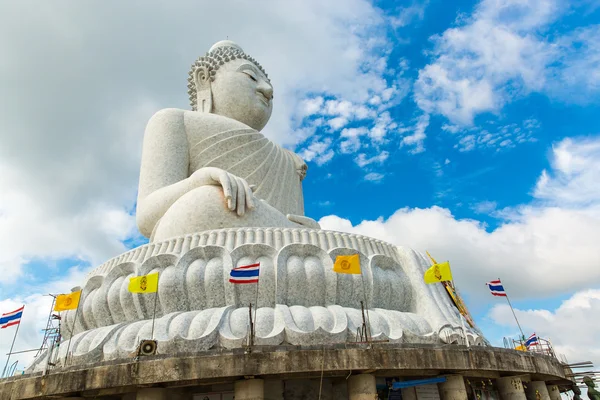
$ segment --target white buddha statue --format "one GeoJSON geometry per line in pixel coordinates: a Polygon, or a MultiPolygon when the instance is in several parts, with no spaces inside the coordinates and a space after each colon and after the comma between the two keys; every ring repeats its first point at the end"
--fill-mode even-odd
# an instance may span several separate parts
{"type": "MultiPolygon", "coordinates": [[[[193,111],[166,109],[151,117],[144,138],[137,215],[140,231],[152,241],[115,257],[94,269],[83,283],[79,309],[61,314],[63,341],[56,359],[65,361],[69,349],[73,365],[130,358],[143,339],[153,338],[158,341],[158,353],[196,352],[217,347],[238,348],[247,344],[249,320],[248,304],[254,304],[255,345],[309,345],[362,340],[358,331],[368,324],[371,338],[398,343],[462,343],[467,335],[455,306],[442,285],[425,285],[422,274],[431,265],[423,254],[366,236],[321,230],[315,221],[303,216],[302,182],[307,166],[297,155],[274,144],[259,132],[266,124],[272,112],[273,89],[264,70],[233,42],[223,41],[215,44],[205,56],[198,59],[191,68],[189,90],[193,111]],[[232,268],[260,264],[260,277],[256,285],[235,285],[228,281],[232,268]],[[131,277],[160,273],[156,295],[133,293],[127,288],[131,277]],[[361,274],[337,274],[332,267],[338,255],[359,255],[361,274]]],[[[468,330],[468,340],[475,345],[485,343],[476,328],[468,330]]],[[[29,371],[43,371],[47,353],[37,359],[29,371]]]]}
{"type": "Polygon", "coordinates": [[[303,216],[304,212],[302,182],[308,168],[299,156],[275,144],[259,132],[268,123],[273,107],[273,88],[264,70],[234,42],[226,40],[216,43],[205,56],[199,58],[191,67],[188,87],[193,110],[165,109],[156,113],[148,123],[144,138],[137,208],[137,219],[139,230],[153,241],[212,229],[244,227],[320,227],[314,220],[303,216]]]}

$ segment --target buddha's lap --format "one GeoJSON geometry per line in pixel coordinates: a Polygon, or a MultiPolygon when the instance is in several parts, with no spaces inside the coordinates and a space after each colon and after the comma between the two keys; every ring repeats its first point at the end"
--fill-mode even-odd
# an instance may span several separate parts
{"type": "Polygon", "coordinates": [[[218,186],[208,185],[191,190],[174,202],[165,213],[159,222],[153,237],[153,242],[173,237],[208,230],[235,227],[293,227],[297,225],[289,221],[285,215],[264,201],[254,198],[255,207],[251,209],[245,208],[245,214],[241,216],[228,208],[222,188],[218,186]]]}

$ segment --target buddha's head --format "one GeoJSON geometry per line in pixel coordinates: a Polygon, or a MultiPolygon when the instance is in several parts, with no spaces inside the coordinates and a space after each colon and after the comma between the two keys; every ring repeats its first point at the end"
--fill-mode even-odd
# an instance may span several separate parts
{"type": "Polygon", "coordinates": [[[237,120],[257,130],[261,130],[267,123],[272,113],[273,88],[266,73],[258,62],[244,53],[242,49],[234,42],[226,40],[214,44],[207,54],[199,58],[191,67],[188,80],[188,92],[193,110],[201,112],[218,114],[237,120]]]}

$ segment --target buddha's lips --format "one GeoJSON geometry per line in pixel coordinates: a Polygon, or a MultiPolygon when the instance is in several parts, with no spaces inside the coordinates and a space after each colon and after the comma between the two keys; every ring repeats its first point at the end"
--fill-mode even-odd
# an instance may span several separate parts
{"type": "Polygon", "coordinates": [[[262,93],[261,92],[257,92],[257,94],[259,98],[265,105],[269,106],[270,104],[270,99],[262,93]]]}

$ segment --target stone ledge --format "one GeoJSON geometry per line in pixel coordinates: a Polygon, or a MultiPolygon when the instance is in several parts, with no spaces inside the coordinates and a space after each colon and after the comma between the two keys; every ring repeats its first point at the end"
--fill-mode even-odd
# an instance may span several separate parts
{"type": "Polygon", "coordinates": [[[63,396],[86,394],[111,394],[129,392],[138,387],[158,386],[162,387],[199,385],[220,382],[232,382],[245,376],[286,379],[296,377],[316,377],[321,374],[322,356],[326,357],[323,368],[325,376],[345,376],[352,372],[370,371],[376,375],[405,376],[422,376],[458,373],[492,377],[516,375],[530,375],[537,380],[562,381],[566,379],[563,365],[554,358],[498,348],[453,346],[406,346],[376,345],[370,350],[364,345],[348,344],[345,349],[338,346],[317,347],[269,346],[258,348],[249,354],[239,351],[209,352],[198,355],[182,354],[175,356],[159,356],[144,358],[140,361],[104,363],[85,369],[75,367],[56,370],[45,376],[39,374],[27,375],[0,380],[0,398],[8,400],[33,399],[46,399],[63,396]]]}

